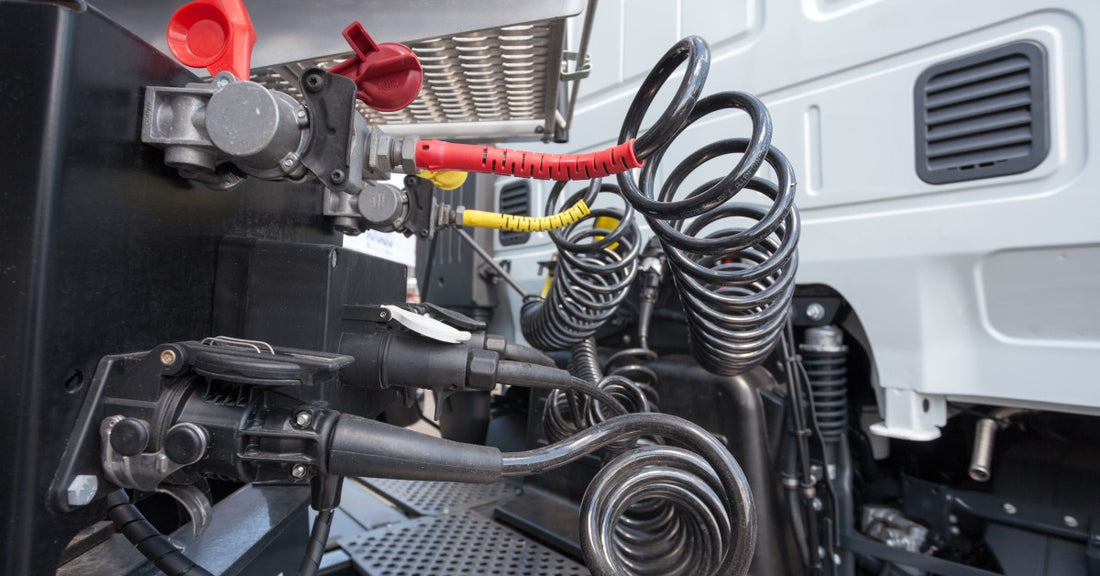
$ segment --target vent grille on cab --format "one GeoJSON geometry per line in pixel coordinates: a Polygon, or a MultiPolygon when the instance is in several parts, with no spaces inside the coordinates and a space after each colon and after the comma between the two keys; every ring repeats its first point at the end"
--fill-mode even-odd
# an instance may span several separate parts
{"type": "MultiPolygon", "coordinates": [[[[502,187],[499,197],[499,211],[505,214],[527,216],[531,216],[530,201],[530,183],[521,181],[508,184],[502,187]]],[[[504,246],[517,245],[526,243],[530,237],[529,233],[509,231],[500,231],[500,244],[504,246]]]]}
{"type": "Polygon", "coordinates": [[[939,184],[1026,172],[1039,165],[1046,156],[1049,148],[1046,61],[1045,52],[1041,45],[1029,41],[1014,43],[934,65],[921,74],[915,85],[917,173],[923,181],[939,184]]]}

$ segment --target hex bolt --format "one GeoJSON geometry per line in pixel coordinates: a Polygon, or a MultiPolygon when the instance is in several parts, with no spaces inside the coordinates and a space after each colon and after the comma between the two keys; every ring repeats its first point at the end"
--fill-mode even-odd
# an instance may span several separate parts
{"type": "Polygon", "coordinates": [[[292,164],[294,163],[292,158],[287,158],[283,160],[283,166],[288,168],[294,165],[292,164]]]}
{"type": "Polygon", "coordinates": [[[812,507],[814,511],[820,511],[823,509],[823,505],[822,501],[818,498],[814,498],[811,502],[812,507]]]}
{"type": "Polygon", "coordinates": [[[1078,528],[1079,524],[1078,520],[1074,516],[1066,515],[1063,520],[1066,526],[1072,528],[1078,528]]]}
{"type": "Polygon", "coordinates": [[[75,507],[80,507],[89,504],[95,496],[98,490],[98,480],[96,476],[92,475],[77,475],[71,482],[66,491],[68,505],[75,507]]]}
{"type": "Polygon", "coordinates": [[[816,321],[820,321],[824,319],[826,311],[823,305],[815,302],[808,305],[805,311],[807,317],[811,320],[816,321]]]}
{"type": "Polygon", "coordinates": [[[297,413],[295,419],[295,424],[299,427],[303,428],[307,427],[311,424],[312,420],[312,416],[310,412],[304,410],[297,413]]]}
{"type": "Polygon", "coordinates": [[[1017,508],[1012,504],[1007,502],[1003,504],[1003,508],[1004,512],[1010,515],[1016,514],[1017,508]]]}
{"type": "Polygon", "coordinates": [[[297,479],[300,479],[305,477],[307,473],[307,467],[301,464],[298,464],[292,467],[291,476],[297,479]]]}
{"type": "Polygon", "coordinates": [[[164,349],[160,354],[160,359],[161,363],[165,366],[171,366],[176,362],[178,357],[175,351],[171,349],[164,349]]]}

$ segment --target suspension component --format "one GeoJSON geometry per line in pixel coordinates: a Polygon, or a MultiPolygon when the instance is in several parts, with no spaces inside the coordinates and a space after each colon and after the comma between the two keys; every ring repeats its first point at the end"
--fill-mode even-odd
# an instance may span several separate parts
{"type": "Polygon", "coordinates": [[[843,343],[843,332],[838,328],[833,326],[810,327],[806,331],[804,341],[799,347],[812,395],[814,412],[823,439],[827,442],[834,443],[842,441],[845,436],[848,422],[847,371],[846,365],[848,348],[843,343]]]}

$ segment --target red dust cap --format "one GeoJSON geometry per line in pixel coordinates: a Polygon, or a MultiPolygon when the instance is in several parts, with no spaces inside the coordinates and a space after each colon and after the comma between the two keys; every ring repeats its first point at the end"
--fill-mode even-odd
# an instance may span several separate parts
{"type": "Polygon", "coordinates": [[[174,56],[183,64],[197,68],[206,68],[211,75],[227,70],[241,80],[249,79],[251,52],[256,40],[256,33],[242,0],[195,0],[178,8],[170,19],[167,29],[167,43],[174,56]]]}
{"type": "Polygon", "coordinates": [[[421,64],[411,49],[399,43],[387,42],[376,44],[359,21],[355,21],[346,28],[342,34],[357,54],[347,60],[332,67],[329,72],[346,76],[357,84],[357,97],[371,107],[384,112],[399,110],[411,103],[419,95],[423,76],[421,64]]]}

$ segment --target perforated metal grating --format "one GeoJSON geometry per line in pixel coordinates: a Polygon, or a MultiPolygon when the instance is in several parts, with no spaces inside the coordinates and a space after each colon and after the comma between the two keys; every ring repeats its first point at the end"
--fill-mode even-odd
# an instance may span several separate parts
{"type": "MultiPolygon", "coordinates": [[[[557,117],[558,80],[561,74],[564,18],[406,43],[420,59],[424,72],[424,83],[419,97],[405,109],[392,112],[379,112],[357,101],[357,109],[372,123],[387,126],[387,133],[396,134],[414,133],[422,137],[443,136],[493,136],[505,139],[536,138],[553,130],[557,117]]],[[[251,79],[270,88],[285,92],[301,100],[297,79],[303,71],[315,66],[327,69],[352,55],[348,53],[254,70],[251,79]]]]}
{"type": "Polygon", "coordinates": [[[418,515],[436,515],[447,514],[514,497],[522,491],[518,486],[505,482],[490,484],[479,484],[448,482],[396,480],[386,479],[360,478],[362,482],[392,501],[400,507],[418,515]]]}
{"type": "Polygon", "coordinates": [[[429,517],[373,530],[352,538],[342,545],[360,572],[368,576],[400,576],[454,574],[518,576],[585,575],[590,573],[581,565],[475,512],[464,512],[460,514],[429,517]]]}

